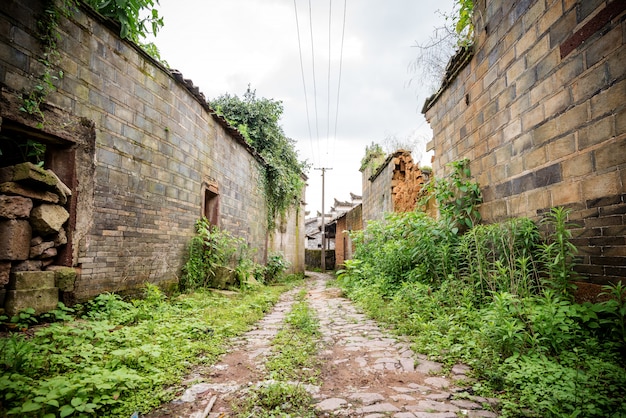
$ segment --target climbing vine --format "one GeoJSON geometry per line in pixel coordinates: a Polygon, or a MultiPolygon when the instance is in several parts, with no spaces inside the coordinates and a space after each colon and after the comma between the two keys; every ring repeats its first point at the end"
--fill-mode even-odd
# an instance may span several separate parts
{"type": "Polygon", "coordinates": [[[276,100],[256,97],[256,92],[249,87],[241,99],[228,93],[210,101],[211,107],[231,124],[236,127],[246,140],[264,159],[267,163],[263,171],[262,181],[268,207],[268,228],[273,231],[276,226],[276,218],[284,217],[290,208],[299,208],[301,193],[305,185],[302,174],[308,167],[306,163],[299,161],[294,141],[286,136],[278,123],[283,111],[282,103],[276,100]]]}
{"type": "Polygon", "coordinates": [[[75,0],[63,0],[59,6],[54,0],[46,0],[44,7],[44,12],[41,17],[37,22],[37,27],[43,48],[43,52],[41,56],[38,60],[43,66],[44,70],[37,80],[32,91],[21,95],[22,103],[20,110],[29,114],[37,116],[40,120],[38,127],[41,128],[45,121],[44,115],[41,109],[41,105],[46,101],[48,95],[52,92],[56,90],[55,83],[64,76],[63,71],[57,68],[60,58],[57,46],[60,35],[58,27],[60,16],[68,17],[72,14],[76,6],[75,0]]]}
{"type": "MultiPolygon", "coordinates": [[[[42,128],[45,122],[45,118],[41,106],[47,99],[48,95],[56,90],[55,84],[64,76],[63,70],[58,67],[60,56],[57,43],[60,39],[59,22],[61,17],[70,18],[76,11],[79,0],[46,0],[43,13],[37,22],[37,27],[43,48],[43,52],[38,60],[43,66],[43,72],[37,79],[32,90],[21,95],[22,102],[21,111],[36,116],[39,120],[38,127],[42,128]]],[[[103,15],[120,23],[120,36],[142,45],[150,55],[161,61],[158,50],[153,44],[141,44],[140,40],[150,33],[156,34],[163,25],[163,20],[154,6],[159,0],[84,0],[84,3],[90,6],[103,15]],[[144,10],[150,11],[148,17],[142,17],[144,10]]]]}

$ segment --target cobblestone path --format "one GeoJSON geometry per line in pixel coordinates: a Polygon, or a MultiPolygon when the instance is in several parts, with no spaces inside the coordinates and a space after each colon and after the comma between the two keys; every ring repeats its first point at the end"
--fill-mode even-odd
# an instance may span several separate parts
{"type": "MultiPolygon", "coordinates": [[[[496,414],[486,409],[487,405],[494,405],[498,400],[471,396],[461,384],[467,380],[468,367],[456,365],[449,376],[442,376],[442,365],[413,352],[406,341],[390,334],[359,312],[350,301],[342,297],[339,289],[325,286],[330,276],[326,274],[309,272],[307,300],[319,319],[322,340],[320,356],[323,362],[319,387],[307,386],[316,401],[315,408],[318,416],[421,418],[496,417],[496,414]]],[[[228,403],[243,389],[264,380],[264,361],[271,348],[270,343],[280,328],[285,315],[290,311],[297,289],[284,294],[271,312],[252,330],[237,340],[228,355],[207,370],[199,370],[188,380],[200,379],[205,382],[191,385],[183,396],[148,417],[205,417],[209,409],[208,417],[221,418],[231,416],[228,403]]]]}

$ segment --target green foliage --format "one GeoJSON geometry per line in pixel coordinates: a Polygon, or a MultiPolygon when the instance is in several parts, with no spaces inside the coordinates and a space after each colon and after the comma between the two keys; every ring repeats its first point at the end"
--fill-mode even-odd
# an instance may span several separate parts
{"type": "Polygon", "coordinates": [[[319,334],[319,323],[313,312],[304,298],[305,290],[298,303],[294,304],[285,321],[285,326],[278,333],[272,343],[272,354],[265,364],[271,379],[286,381],[293,380],[315,383],[318,375],[318,361],[316,357],[317,349],[317,338],[319,334]]]}
{"type": "Polygon", "coordinates": [[[160,2],[157,0],[85,0],[83,1],[104,16],[112,19],[120,24],[120,37],[129,39],[137,43],[151,33],[156,35],[158,31],[163,25],[163,18],[159,15],[158,10],[154,7],[160,2]]]}
{"type": "Polygon", "coordinates": [[[572,235],[570,228],[567,222],[570,210],[560,207],[552,209],[547,215],[544,221],[550,234],[543,246],[543,258],[544,265],[550,278],[549,283],[555,290],[563,295],[568,295],[573,288],[573,285],[571,281],[574,277],[574,257],[577,251],[576,247],[570,242],[572,235]]]}
{"type": "Polygon", "coordinates": [[[461,279],[467,281],[474,289],[477,300],[488,300],[492,294],[505,291],[520,296],[529,296],[538,292],[543,287],[539,276],[538,263],[540,244],[540,235],[536,224],[527,218],[517,218],[489,225],[477,225],[461,237],[457,249],[461,279]]]}
{"type": "Polygon", "coordinates": [[[22,310],[15,315],[11,317],[10,323],[15,325],[19,329],[28,329],[30,326],[39,323],[35,315],[35,309],[31,308],[27,308],[22,310]]]}
{"type": "Polygon", "coordinates": [[[311,395],[300,385],[282,382],[274,382],[261,385],[247,392],[245,396],[236,401],[233,406],[237,417],[257,417],[261,418],[280,417],[291,417],[312,418],[316,416],[315,412],[311,407],[313,400],[311,395]]]}
{"type": "Polygon", "coordinates": [[[269,99],[256,97],[256,91],[249,88],[242,98],[225,94],[210,101],[210,105],[244,136],[246,140],[264,159],[266,163],[262,179],[268,207],[268,227],[273,231],[276,225],[277,217],[284,217],[290,208],[299,208],[302,190],[305,184],[302,175],[307,168],[306,164],[299,161],[293,140],[285,136],[279,121],[283,111],[282,102],[269,99]]]}
{"type": "MultiPolygon", "coordinates": [[[[192,290],[203,287],[207,288],[212,286],[217,267],[235,267],[248,261],[244,261],[247,245],[243,239],[234,236],[227,231],[221,230],[216,226],[210,224],[208,220],[203,217],[196,222],[196,234],[192,239],[189,249],[189,257],[183,268],[183,274],[179,283],[181,290],[192,290]]],[[[243,268],[239,272],[240,276],[244,274],[243,268]]]]}
{"type": "Polygon", "coordinates": [[[386,154],[380,144],[372,142],[370,146],[366,146],[365,152],[365,156],[362,158],[359,170],[362,172],[369,168],[371,168],[374,172],[386,158],[386,154]]]}
{"type": "MultiPolygon", "coordinates": [[[[439,211],[445,223],[449,225],[449,229],[455,234],[462,233],[478,224],[481,218],[478,207],[482,201],[482,197],[479,184],[471,180],[471,172],[469,167],[470,163],[468,159],[457,161],[448,164],[453,169],[449,176],[445,178],[437,178],[428,184],[429,195],[425,197],[426,201],[430,198],[430,194],[434,194],[439,207],[439,211]]],[[[427,202],[423,201],[420,203],[424,204],[427,202]]]]}
{"type": "Polygon", "coordinates": [[[414,351],[427,354],[449,366],[461,362],[472,365],[475,378],[481,379],[474,385],[474,392],[493,397],[496,390],[503,399],[501,415],[506,417],[521,416],[581,416],[590,417],[626,415],[622,394],[626,390],[625,347],[626,289],[619,283],[604,288],[607,301],[596,304],[574,304],[568,292],[573,252],[564,209],[554,209],[543,224],[544,237],[533,222],[527,219],[514,219],[491,225],[475,225],[460,236],[444,215],[438,222],[421,213],[390,215],[382,221],[368,223],[368,228],[353,235],[356,246],[355,258],[346,262],[345,269],[338,272],[338,282],[347,294],[375,318],[394,327],[398,332],[412,337],[414,351]]]}
{"type": "Polygon", "coordinates": [[[265,266],[257,264],[253,259],[254,252],[243,238],[237,237],[210,224],[206,218],[202,218],[196,222],[196,229],[197,233],[190,242],[188,258],[182,270],[182,275],[179,282],[179,288],[184,291],[212,287],[217,269],[221,267],[233,268],[241,290],[252,288],[257,284],[269,284],[278,282],[289,265],[281,254],[271,254],[265,266]]]}
{"type": "Polygon", "coordinates": [[[129,416],[137,410],[143,415],[163,402],[173,399],[179,389],[179,382],[189,367],[200,363],[211,364],[227,349],[227,338],[243,333],[267,312],[286,288],[278,286],[260,288],[255,292],[247,292],[227,297],[205,292],[181,295],[169,301],[156,286],[148,285],[144,292],[144,299],[126,302],[115,295],[107,294],[100,296],[84,306],[86,310],[82,319],[37,328],[29,337],[13,334],[0,339],[0,416],[129,416]]]}
{"type": "Polygon", "coordinates": [[[473,42],[474,28],[473,20],[474,6],[474,0],[456,0],[455,13],[453,16],[453,24],[454,30],[457,35],[457,44],[462,47],[470,46],[473,42]]]}
{"type": "Polygon", "coordinates": [[[263,276],[266,284],[276,283],[281,277],[284,272],[289,268],[289,263],[280,253],[276,253],[270,255],[266,264],[263,276]]]}

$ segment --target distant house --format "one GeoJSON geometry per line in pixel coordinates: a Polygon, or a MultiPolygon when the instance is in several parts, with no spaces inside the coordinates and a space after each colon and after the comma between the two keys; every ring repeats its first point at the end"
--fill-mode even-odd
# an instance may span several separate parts
{"type": "Polygon", "coordinates": [[[355,248],[351,238],[350,237],[350,233],[354,231],[358,231],[363,229],[362,209],[362,203],[360,203],[340,215],[334,220],[335,262],[337,267],[343,266],[345,261],[351,259],[354,253],[355,248]]]}

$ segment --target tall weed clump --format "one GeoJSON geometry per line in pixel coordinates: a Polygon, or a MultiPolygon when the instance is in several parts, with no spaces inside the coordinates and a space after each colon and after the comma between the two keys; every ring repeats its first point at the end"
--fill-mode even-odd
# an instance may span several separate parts
{"type": "Polygon", "coordinates": [[[478,381],[474,386],[474,392],[486,394],[497,392],[503,400],[499,412],[503,416],[584,417],[626,416],[623,394],[626,388],[626,288],[620,283],[605,287],[606,302],[575,304],[571,295],[576,249],[572,244],[568,209],[553,208],[539,224],[525,218],[508,220],[488,225],[477,224],[471,215],[476,208],[477,196],[460,175],[446,183],[454,189],[437,200],[441,209],[443,199],[449,202],[438,221],[418,212],[388,215],[384,220],[369,222],[366,230],[354,234],[357,249],[353,260],[348,260],[338,279],[345,292],[374,317],[393,326],[398,332],[413,337],[413,348],[449,365],[460,361],[472,366],[478,381]],[[474,193],[464,200],[473,207],[463,208],[463,199],[452,202],[454,197],[467,192],[474,193]]]}
{"type": "Polygon", "coordinates": [[[265,266],[259,264],[254,261],[255,250],[251,248],[243,238],[235,236],[228,232],[210,224],[206,218],[201,218],[196,223],[196,233],[190,241],[187,260],[182,269],[182,275],[179,282],[179,288],[183,291],[191,291],[201,288],[208,288],[213,286],[217,271],[221,268],[232,269],[241,289],[248,289],[259,283],[274,283],[280,280],[289,265],[282,255],[277,253],[270,255],[265,266]]]}

